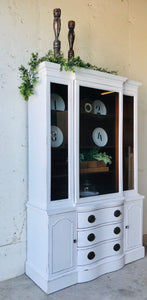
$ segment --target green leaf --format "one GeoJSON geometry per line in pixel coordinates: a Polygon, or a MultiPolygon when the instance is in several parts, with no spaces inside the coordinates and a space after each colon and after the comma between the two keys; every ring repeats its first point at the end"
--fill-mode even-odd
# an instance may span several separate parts
{"type": "Polygon", "coordinates": [[[87,63],[82,60],[79,56],[75,57],[72,57],[69,61],[65,58],[64,57],[63,53],[61,53],[56,56],[54,56],[53,50],[49,50],[46,55],[40,58],[37,52],[35,53],[31,53],[31,55],[30,59],[28,63],[29,68],[28,69],[26,68],[22,65],[18,68],[20,72],[20,77],[22,81],[21,85],[18,87],[20,91],[20,93],[24,98],[24,100],[28,100],[30,96],[34,94],[35,86],[37,84],[38,80],[37,71],[38,64],[44,61],[48,61],[54,63],[60,64],[60,71],[70,71],[75,72],[75,68],[84,68],[89,69],[96,70],[113,74],[117,74],[117,72],[115,71],[109,71],[106,69],[100,68],[94,65],[91,65],[88,61],[87,63]]]}

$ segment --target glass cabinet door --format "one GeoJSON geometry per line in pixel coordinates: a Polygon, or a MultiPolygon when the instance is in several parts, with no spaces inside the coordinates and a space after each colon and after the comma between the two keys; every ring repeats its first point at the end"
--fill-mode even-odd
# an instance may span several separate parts
{"type": "Polygon", "coordinates": [[[63,84],[51,83],[51,201],[64,199],[68,199],[68,86],[63,84]]]}
{"type": "Polygon", "coordinates": [[[118,143],[119,121],[119,94],[115,92],[80,86],[79,96],[80,98],[79,104],[80,116],[80,126],[79,133],[80,137],[79,150],[79,174],[80,172],[79,181],[80,190],[79,190],[80,198],[118,192],[119,187],[118,168],[118,143]]]}
{"type": "Polygon", "coordinates": [[[132,96],[128,96],[124,95],[123,100],[123,189],[125,190],[129,190],[134,189],[134,117],[133,119],[134,111],[134,100],[132,96]]]}

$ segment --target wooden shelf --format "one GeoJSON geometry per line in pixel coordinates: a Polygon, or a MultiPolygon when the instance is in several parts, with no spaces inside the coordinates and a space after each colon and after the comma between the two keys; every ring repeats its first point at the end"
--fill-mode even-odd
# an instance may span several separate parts
{"type": "Polygon", "coordinates": [[[109,167],[99,167],[97,168],[87,168],[83,169],[85,168],[81,169],[80,170],[80,171],[81,174],[86,173],[84,174],[88,173],[92,173],[105,172],[109,172],[109,167]]]}
{"type": "Polygon", "coordinates": [[[109,119],[114,119],[115,117],[115,115],[113,114],[108,114],[104,115],[91,113],[81,112],[80,111],[80,115],[83,117],[91,118],[96,119],[106,120],[109,119]]]}

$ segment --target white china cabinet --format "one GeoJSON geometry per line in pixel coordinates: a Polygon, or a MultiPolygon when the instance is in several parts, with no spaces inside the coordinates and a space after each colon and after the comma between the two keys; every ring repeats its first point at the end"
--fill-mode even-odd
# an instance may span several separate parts
{"type": "Polygon", "coordinates": [[[140,84],[123,77],[97,71],[82,69],[75,72],[60,72],[58,64],[44,62],[39,65],[39,82],[34,96],[28,102],[29,174],[29,200],[27,204],[27,251],[26,274],[48,294],[76,283],[88,281],[108,272],[120,269],[127,263],[143,257],[145,252],[142,243],[142,208],[143,196],[138,194],[137,177],[138,170],[137,159],[137,90],[140,84]]]}

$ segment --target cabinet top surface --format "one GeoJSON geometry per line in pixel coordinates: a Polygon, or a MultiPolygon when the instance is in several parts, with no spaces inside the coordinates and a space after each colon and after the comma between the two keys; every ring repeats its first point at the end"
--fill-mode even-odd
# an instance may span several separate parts
{"type": "Polygon", "coordinates": [[[61,73],[60,69],[60,65],[56,63],[46,62],[41,62],[39,66],[39,72],[42,72],[48,75],[52,74],[52,76],[56,74],[56,75],[65,77],[65,76],[73,80],[75,79],[84,80],[84,78],[91,77],[93,78],[106,80],[118,82],[119,85],[122,85],[125,81],[126,83],[127,78],[122,76],[111,74],[106,72],[98,71],[82,68],[81,69],[75,68],[75,72],[68,71],[64,71],[64,69],[61,73]]]}
{"type": "Polygon", "coordinates": [[[71,80],[78,80],[82,81],[87,80],[92,82],[94,79],[94,82],[103,81],[108,82],[112,85],[114,84],[115,86],[122,87],[123,85],[123,89],[127,91],[126,92],[131,90],[136,91],[137,88],[142,85],[139,81],[130,80],[126,77],[125,77],[118,75],[112,74],[105,72],[82,68],[81,69],[75,68],[75,72],[69,71],[60,71],[60,65],[56,63],[48,62],[44,62],[40,63],[38,70],[41,76],[41,72],[45,75],[54,77],[60,77],[71,80]]]}

